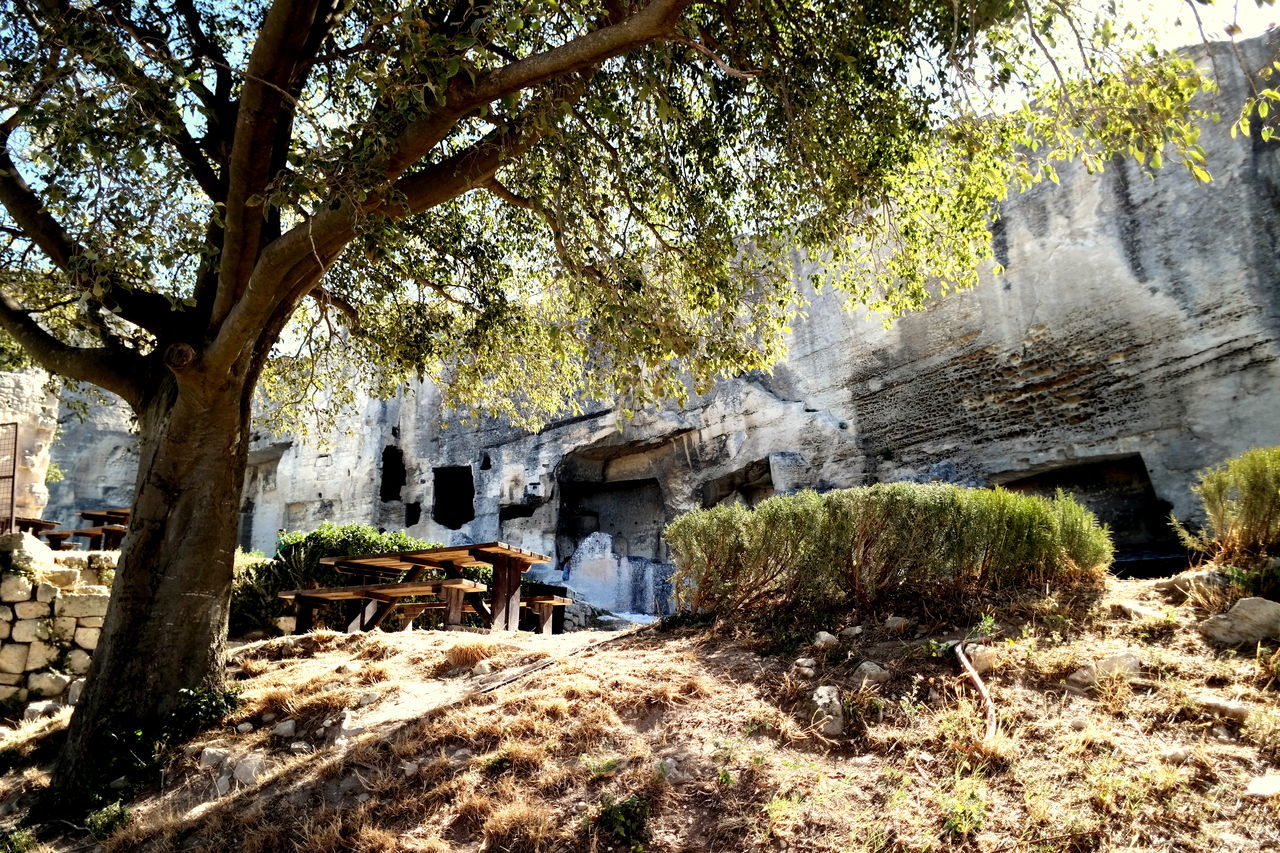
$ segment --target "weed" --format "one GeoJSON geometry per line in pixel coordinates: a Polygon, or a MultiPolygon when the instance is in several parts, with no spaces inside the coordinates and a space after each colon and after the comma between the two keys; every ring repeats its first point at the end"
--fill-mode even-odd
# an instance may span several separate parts
{"type": "Polygon", "coordinates": [[[943,830],[951,836],[967,837],[981,830],[986,820],[989,806],[984,794],[980,778],[975,774],[974,776],[956,779],[952,791],[937,798],[943,814],[943,830]]]}
{"type": "Polygon", "coordinates": [[[634,795],[618,801],[607,795],[601,799],[600,807],[590,823],[595,832],[605,836],[633,851],[642,851],[649,838],[650,832],[648,824],[650,813],[650,804],[645,798],[634,795]]]}
{"type": "Polygon", "coordinates": [[[86,827],[94,838],[101,841],[107,839],[128,824],[131,819],[130,810],[118,801],[105,807],[88,814],[86,818],[86,827]]]}
{"type": "Polygon", "coordinates": [[[1246,720],[1241,732],[1243,736],[1258,747],[1259,752],[1262,756],[1274,761],[1280,761],[1280,714],[1259,710],[1250,714],[1246,720]]]}

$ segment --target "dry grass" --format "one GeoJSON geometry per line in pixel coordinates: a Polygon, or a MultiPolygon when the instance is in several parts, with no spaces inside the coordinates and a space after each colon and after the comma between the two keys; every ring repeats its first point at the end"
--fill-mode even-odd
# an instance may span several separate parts
{"type": "MultiPolygon", "coordinates": [[[[1246,780],[1280,763],[1275,679],[1263,678],[1274,650],[1239,658],[1205,648],[1187,607],[1162,620],[1168,631],[1139,630],[1095,602],[1021,600],[993,613],[1003,629],[999,668],[986,678],[1000,717],[996,736],[987,737],[982,703],[948,656],[934,657],[925,642],[867,633],[825,659],[815,680],[791,675],[790,659],[762,658],[722,632],[645,633],[568,658],[491,693],[465,696],[472,676],[435,677],[483,658],[511,668],[557,650],[534,637],[474,640],[433,632],[351,639],[338,635],[268,641],[238,653],[246,706],[238,718],[260,726],[247,735],[213,731],[205,741],[235,750],[266,749],[278,764],[258,785],[210,800],[211,778],[185,759],[171,768],[172,787],[134,804],[135,820],[107,845],[108,851],[444,851],[623,851],[632,840],[612,837],[595,823],[606,803],[636,798],[649,809],[647,851],[872,851],[876,853],[1078,851],[1260,851],[1280,849],[1280,804],[1240,798],[1246,780]],[[1110,681],[1082,696],[1064,690],[1062,679],[1080,664],[1124,649],[1140,655],[1145,675],[1138,682],[1110,681]],[[841,686],[848,725],[843,737],[823,737],[812,727],[805,701],[819,683],[841,686]],[[264,713],[299,720],[300,737],[320,746],[315,754],[295,757],[259,723],[264,713]],[[1245,724],[1210,716],[1192,699],[1208,691],[1245,702],[1257,709],[1245,724]],[[327,720],[348,710],[369,729],[341,747],[315,733],[327,720]],[[875,688],[853,689],[850,672],[864,658],[886,663],[894,677],[875,688]],[[367,684],[384,685],[366,708],[367,684]]],[[[1132,599],[1142,589],[1129,583],[1117,591],[1132,599]]]]}

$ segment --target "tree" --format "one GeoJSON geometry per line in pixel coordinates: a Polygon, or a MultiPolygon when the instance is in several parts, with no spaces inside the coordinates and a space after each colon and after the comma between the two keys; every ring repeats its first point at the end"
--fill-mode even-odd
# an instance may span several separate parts
{"type": "Polygon", "coordinates": [[[621,398],[628,407],[686,392],[719,376],[767,366],[780,355],[787,321],[801,306],[797,258],[819,254],[853,301],[892,314],[918,307],[930,291],[970,284],[990,250],[989,225],[1007,188],[1055,177],[1054,162],[1078,156],[1095,169],[1117,152],[1155,160],[1168,142],[1185,158],[1197,156],[1189,100],[1203,82],[1189,61],[1121,50],[1108,19],[1088,20],[1063,0],[728,0],[110,0],[0,0],[0,89],[4,112],[0,133],[0,325],[34,362],[55,374],[117,393],[137,414],[141,443],[135,505],[103,635],[54,780],[63,791],[85,791],[113,731],[157,732],[183,689],[220,686],[236,522],[253,403],[288,413],[355,369],[384,391],[416,375],[443,381],[454,403],[533,425],[586,399],[621,398]]]}

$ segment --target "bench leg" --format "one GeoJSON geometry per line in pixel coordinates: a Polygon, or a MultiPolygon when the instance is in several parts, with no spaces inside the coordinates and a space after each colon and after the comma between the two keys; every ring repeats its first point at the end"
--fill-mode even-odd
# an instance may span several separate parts
{"type": "Polygon", "coordinates": [[[314,612],[315,604],[310,600],[299,597],[296,601],[297,614],[295,622],[294,634],[304,634],[310,632],[314,626],[314,612]]]}
{"type": "Polygon", "coordinates": [[[553,634],[553,626],[554,604],[547,602],[537,602],[535,607],[538,618],[538,628],[540,634],[553,634]]]}
{"type": "Polygon", "coordinates": [[[450,587],[445,590],[445,622],[444,626],[446,630],[461,627],[462,623],[464,591],[459,588],[450,587]]]}

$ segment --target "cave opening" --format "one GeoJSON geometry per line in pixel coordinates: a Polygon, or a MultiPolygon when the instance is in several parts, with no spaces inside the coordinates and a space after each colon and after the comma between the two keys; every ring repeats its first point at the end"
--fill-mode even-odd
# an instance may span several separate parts
{"type": "Polygon", "coordinates": [[[562,554],[571,554],[583,539],[595,532],[607,533],[612,537],[614,552],[620,556],[642,557],[652,560],[661,560],[662,543],[661,536],[666,520],[662,491],[658,480],[651,478],[608,482],[569,481],[560,483],[561,501],[558,529],[558,546],[562,554]]]}
{"type": "Polygon", "coordinates": [[[401,501],[401,492],[407,481],[407,471],[405,466],[403,452],[400,448],[393,445],[389,445],[384,448],[381,457],[381,475],[379,493],[382,502],[401,501]]]}
{"type": "Polygon", "coordinates": [[[702,504],[704,508],[710,508],[725,502],[739,501],[752,508],[776,493],[768,458],[754,461],[739,469],[707,482],[702,489],[702,504]]]}
{"type": "Polygon", "coordinates": [[[411,527],[419,523],[421,519],[421,502],[405,503],[404,525],[406,528],[411,527]]]}
{"type": "Polygon", "coordinates": [[[457,530],[475,518],[474,500],[475,496],[473,469],[469,466],[447,466],[433,469],[434,493],[432,511],[432,519],[446,528],[457,530]]]}

